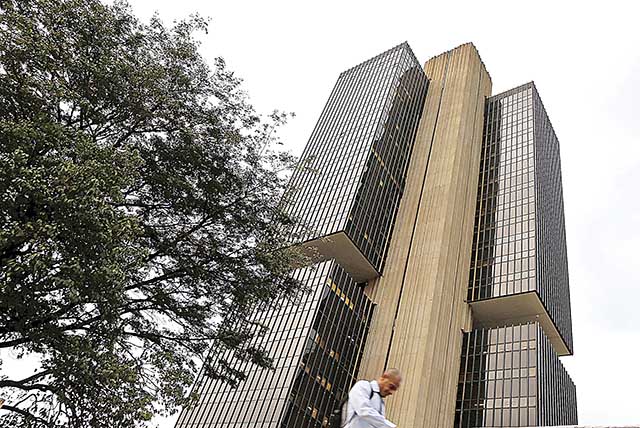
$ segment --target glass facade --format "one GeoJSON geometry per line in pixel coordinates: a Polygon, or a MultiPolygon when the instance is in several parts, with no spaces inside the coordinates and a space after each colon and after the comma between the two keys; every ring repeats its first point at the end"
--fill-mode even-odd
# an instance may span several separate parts
{"type": "Polygon", "coordinates": [[[303,294],[297,301],[279,302],[269,309],[257,312],[255,320],[270,328],[265,335],[256,339],[256,344],[263,346],[274,359],[274,370],[261,369],[251,364],[234,360],[233,355],[217,355],[213,352],[213,358],[223,358],[235,368],[245,371],[248,377],[234,389],[224,382],[201,377],[195,387],[199,397],[198,402],[180,415],[176,427],[183,428],[226,427],[320,427],[325,425],[328,415],[335,404],[354,381],[374,307],[363,291],[336,262],[332,260],[299,270],[294,274],[312,288],[312,292],[303,294]]]}
{"type": "Polygon", "coordinates": [[[567,347],[572,349],[572,336],[564,216],[560,167],[559,144],[536,89],[532,82],[487,99],[485,114],[485,128],[481,161],[468,302],[530,292],[536,292],[567,347]]]}
{"type": "Polygon", "coordinates": [[[576,389],[541,327],[535,323],[488,329],[477,329],[464,335],[456,409],[455,427],[520,427],[562,425],[574,425],[578,423],[577,416],[576,389]]]}
{"type": "MultiPolygon", "coordinates": [[[[386,252],[403,189],[410,156],[427,89],[427,79],[408,45],[404,43],[341,74],[303,153],[300,166],[292,176],[287,207],[302,225],[296,234],[301,242],[307,242],[339,233],[344,234],[377,273],[382,271],[386,252]]],[[[234,388],[223,382],[201,376],[194,387],[199,396],[198,402],[182,412],[177,423],[177,428],[232,427],[254,428],[322,427],[327,425],[329,415],[355,381],[374,306],[364,293],[365,282],[357,282],[345,266],[329,253],[323,255],[326,260],[293,273],[313,291],[256,312],[255,320],[268,328],[268,332],[256,340],[274,360],[274,370],[265,370],[235,359],[232,354],[220,355],[212,350],[212,358],[219,358],[247,374],[247,378],[234,388]]]]}
{"type": "Polygon", "coordinates": [[[304,348],[297,373],[290,391],[286,412],[283,416],[280,427],[319,427],[326,426],[331,412],[349,390],[355,381],[374,307],[365,295],[361,286],[351,281],[347,274],[336,264],[331,275],[326,280],[319,306],[304,348]]]}
{"type": "Polygon", "coordinates": [[[538,282],[538,291],[541,298],[568,347],[573,348],[567,252],[559,142],[535,86],[531,84],[533,99],[535,157],[536,167],[535,171],[536,205],[538,214],[536,218],[537,235],[536,240],[539,256],[537,260],[538,282]]]}
{"type": "MultiPolygon", "coordinates": [[[[253,320],[269,330],[254,341],[274,359],[273,370],[260,369],[229,354],[211,352],[211,358],[221,359],[248,376],[235,387],[201,375],[194,387],[199,401],[181,413],[176,428],[320,428],[328,425],[328,417],[356,380],[375,306],[363,291],[366,282],[382,273],[399,205],[405,189],[406,175],[429,81],[407,44],[403,43],[341,74],[302,155],[300,165],[293,174],[285,203],[290,213],[300,222],[295,243],[316,248],[320,254],[313,265],[292,272],[311,291],[256,311],[253,320]]],[[[533,82],[487,99],[486,106],[468,294],[475,330],[464,333],[455,412],[455,427],[515,427],[577,424],[575,387],[557,356],[572,353],[571,319],[562,190],[558,141],[533,82]],[[532,304],[539,311],[523,315],[515,312],[530,309],[532,304]]],[[[452,415],[454,390],[450,389],[443,396],[450,396],[448,416],[452,415]]]]}
{"type": "Polygon", "coordinates": [[[403,43],[341,74],[302,155],[300,165],[292,177],[290,184],[290,213],[301,223],[300,241],[307,241],[341,232],[345,233],[378,273],[382,272],[385,256],[397,211],[404,187],[405,177],[427,89],[427,78],[408,45],[403,43]]]}
{"type": "Polygon", "coordinates": [[[474,325],[478,328],[464,335],[456,408],[455,427],[521,427],[577,424],[576,389],[560,360],[548,333],[557,332],[570,354],[572,346],[571,318],[559,146],[558,141],[534,84],[529,83],[487,99],[485,121],[468,298],[474,312],[474,325]],[[526,301],[505,299],[532,293],[543,306],[542,312],[552,321],[554,331],[544,331],[542,322],[525,322],[511,308],[526,301]],[[491,300],[497,302],[493,310],[482,315],[497,316],[493,326],[486,327],[488,319],[481,319],[474,302],[485,302],[491,300]],[[510,313],[512,321],[500,317],[510,313]]]}

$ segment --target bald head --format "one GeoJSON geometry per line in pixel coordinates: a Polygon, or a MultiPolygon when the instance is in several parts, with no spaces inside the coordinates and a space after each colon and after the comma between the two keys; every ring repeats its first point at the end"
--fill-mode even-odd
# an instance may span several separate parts
{"type": "Polygon", "coordinates": [[[386,370],[383,374],[383,376],[399,380],[402,380],[402,378],[400,370],[396,368],[391,368],[386,370]]]}
{"type": "Polygon", "coordinates": [[[402,380],[401,374],[399,370],[395,368],[391,368],[386,370],[378,380],[378,383],[380,387],[380,395],[383,397],[391,395],[399,388],[402,380]]]}

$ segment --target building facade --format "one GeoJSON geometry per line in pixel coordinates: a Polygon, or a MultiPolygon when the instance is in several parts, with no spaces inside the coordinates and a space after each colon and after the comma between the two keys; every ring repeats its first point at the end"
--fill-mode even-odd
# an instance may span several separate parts
{"type": "MultiPolygon", "coordinates": [[[[397,211],[403,193],[407,168],[427,90],[428,80],[408,45],[404,43],[344,72],[340,75],[292,177],[286,202],[290,213],[301,225],[294,235],[299,244],[313,255],[315,265],[293,273],[310,291],[294,301],[278,302],[271,308],[256,311],[255,320],[268,326],[269,332],[255,344],[265,347],[274,358],[274,370],[264,370],[239,362],[235,368],[245,371],[248,378],[234,389],[222,382],[201,377],[195,387],[200,397],[197,404],[180,415],[176,427],[325,427],[329,415],[355,381],[375,305],[364,292],[365,281],[379,276],[383,269],[397,211]]],[[[224,355],[225,359],[233,361],[233,355],[224,355]]]]}
{"type": "Polygon", "coordinates": [[[572,344],[570,303],[563,202],[558,141],[534,84],[530,83],[492,97],[487,101],[486,118],[476,214],[476,229],[468,295],[477,323],[490,326],[497,323],[532,321],[538,318],[561,356],[571,354],[572,344]]]}
{"type": "Polygon", "coordinates": [[[557,356],[572,354],[571,318],[564,214],[558,141],[535,86],[532,82],[489,98],[486,103],[485,120],[470,274],[467,301],[472,309],[475,330],[466,333],[462,352],[455,427],[562,425],[577,424],[576,397],[575,387],[557,356]]]}
{"type": "Polygon", "coordinates": [[[491,91],[491,80],[474,45],[466,44],[430,59],[423,68],[430,82],[409,168],[408,179],[393,236],[384,275],[371,282],[366,291],[378,305],[365,348],[360,376],[374,379],[387,367],[397,367],[408,373],[402,387],[387,402],[387,415],[401,427],[452,426],[459,362],[451,353],[459,354],[462,342],[462,331],[471,329],[471,310],[465,302],[468,279],[482,138],[484,104],[491,91]]]}
{"type": "Polygon", "coordinates": [[[301,157],[300,166],[295,172],[290,182],[289,201],[290,213],[301,224],[296,238],[318,253],[321,258],[334,257],[357,281],[365,281],[379,276],[384,267],[384,261],[399,204],[403,193],[407,168],[427,90],[428,80],[406,42],[342,73],[335,86],[301,157]]]}
{"type": "MultiPolygon", "coordinates": [[[[257,339],[256,345],[262,346],[274,357],[273,370],[265,370],[247,363],[237,362],[234,368],[245,371],[247,378],[234,388],[223,382],[201,377],[194,388],[200,397],[197,405],[183,412],[178,419],[176,427],[289,427],[322,425],[323,419],[335,403],[335,397],[340,396],[354,381],[373,310],[372,302],[367,298],[362,289],[333,259],[298,271],[294,274],[313,291],[302,295],[300,300],[286,304],[277,304],[256,314],[256,320],[268,327],[268,333],[257,339]]],[[[227,361],[234,361],[232,354],[223,355],[227,361]]]]}
{"type": "Polygon", "coordinates": [[[577,424],[575,387],[558,357],[573,354],[565,230],[558,140],[533,82],[491,97],[491,79],[475,47],[469,43],[434,57],[422,68],[405,42],[341,74],[314,129],[291,181],[286,202],[288,211],[299,220],[294,242],[311,255],[313,265],[292,273],[311,290],[291,300],[256,310],[255,319],[269,327],[269,333],[255,340],[274,357],[274,370],[264,370],[238,361],[234,367],[248,375],[236,388],[201,375],[194,387],[200,401],[181,413],[176,428],[230,427],[293,428],[327,426],[329,415],[357,379],[378,377],[386,368],[397,367],[406,375],[401,389],[387,401],[387,416],[402,428],[471,427],[515,427],[577,424]]]}
{"type": "Polygon", "coordinates": [[[538,322],[503,327],[474,329],[464,335],[458,390],[455,427],[523,427],[577,424],[577,407],[575,386],[560,361],[552,345],[538,322]]]}

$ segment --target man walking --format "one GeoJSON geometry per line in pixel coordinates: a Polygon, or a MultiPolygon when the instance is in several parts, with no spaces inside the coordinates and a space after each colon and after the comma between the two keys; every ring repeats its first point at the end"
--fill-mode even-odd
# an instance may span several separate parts
{"type": "Polygon", "coordinates": [[[397,426],[385,418],[385,406],[383,400],[384,397],[392,395],[399,387],[402,380],[399,369],[388,369],[376,380],[369,381],[365,380],[358,381],[349,392],[347,407],[345,428],[394,428],[397,426]]]}

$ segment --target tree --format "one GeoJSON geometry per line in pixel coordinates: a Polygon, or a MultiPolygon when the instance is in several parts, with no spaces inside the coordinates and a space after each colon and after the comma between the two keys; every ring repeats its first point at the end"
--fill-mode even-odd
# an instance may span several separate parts
{"type": "Polygon", "coordinates": [[[206,359],[207,349],[232,350],[236,357],[267,368],[271,362],[266,354],[250,342],[262,329],[248,320],[255,307],[299,292],[302,286],[288,274],[304,257],[285,245],[293,221],[280,209],[284,185],[283,170],[291,166],[291,156],[275,149],[277,126],[285,122],[288,115],[276,112],[266,120],[257,115],[240,88],[240,82],[219,58],[210,68],[198,51],[199,45],[194,34],[207,28],[206,21],[196,16],[167,28],[156,16],[145,24],[134,17],[126,4],[103,5],[97,0],[1,0],[0,9],[0,349],[38,358],[39,368],[26,378],[13,378],[5,373],[0,379],[0,394],[6,398],[3,426],[139,427],[155,413],[172,412],[187,402],[185,396],[201,364],[208,375],[235,384],[244,376],[224,359],[206,359]]]}

